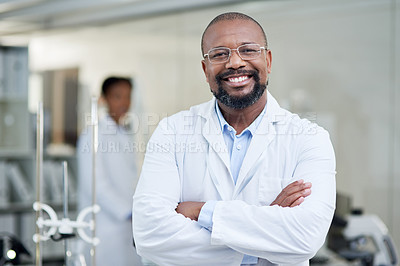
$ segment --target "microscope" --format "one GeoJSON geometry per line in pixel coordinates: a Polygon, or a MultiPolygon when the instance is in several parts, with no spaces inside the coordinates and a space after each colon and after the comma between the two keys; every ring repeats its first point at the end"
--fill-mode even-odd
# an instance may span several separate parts
{"type": "Polygon", "coordinates": [[[345,195],[337,194],[337,207],[331,227],[328,234],[328,240],[327,247],[344,259],[350,262],[358,262],[362,265],[369,266],[394,265],[398,265],[398,257],[395,245],[389,233],[388,229],[381,219],[377,215],[369,214],[363,214],[362,209],[352,209],[351,204],[351,199],[345,195]]]}

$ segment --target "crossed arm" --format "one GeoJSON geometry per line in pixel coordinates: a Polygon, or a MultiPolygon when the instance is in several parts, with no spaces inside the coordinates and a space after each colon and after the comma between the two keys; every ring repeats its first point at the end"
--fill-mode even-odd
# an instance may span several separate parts
{"type": "MultiPolygon", "coordinates": [[[[309,196],[311,193],[311,188],[312,184],[308,182],[304,182],[303,180],[297,180],[285,187],[277,197],[269,206],[277,205],[283,207],[294,207],[299,205],[303,202],[305,197],[309,196]]],[[[190,219],[197,221],[200,213],[201,209],[206,202],[200,202],[188,201],[179,203],[176,209],[176,212],[181,214],[190,219]]]]}

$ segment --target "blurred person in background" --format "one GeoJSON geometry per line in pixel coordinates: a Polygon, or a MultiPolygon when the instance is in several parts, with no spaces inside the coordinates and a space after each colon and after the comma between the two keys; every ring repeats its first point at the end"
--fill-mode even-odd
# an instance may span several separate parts
{"type": "MultiPolygon", "coordinates": [[[[134,136],[126,122],[126,115],[130,108],[131,102],[132,84],[130,79],[122,77],[109,77],[102,83],[102,96],[107,106],[108,111],[105,117],[99,119],[98,130],[98,147],[96,161],[96,202],[102,210],[96,215],[96,236],[100,239],[100,243],[96,248],[96,266],[124,266],[139,265],[140,260],[136,254],[133,244],[131,223],[132,217],[132,199],[137,179],[136,151],[134,149],[134,136]]],[[[88,127],[81,135],[78,141],[77,155],[78,163],[78,189],[79,197],[78,206],[80,210],[92,204],[92,140],[91,131],[88,127]]],[[[85,254],[86,262],[90,265],[90,244],[83,244],[79,250],[85,254]]]]}

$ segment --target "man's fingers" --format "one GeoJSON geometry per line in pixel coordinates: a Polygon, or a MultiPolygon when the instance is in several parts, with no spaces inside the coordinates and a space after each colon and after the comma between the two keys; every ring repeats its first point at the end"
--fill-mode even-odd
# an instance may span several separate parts
{"type": "Polygon", "coordinates": [[[289,196],[302,190],[309,188],[311,188],[311,183],[309,182],[304,182],[302,179],[294,182],[293,182],[284,188],[281,193],[284,196],[289,196]]]}
{"type": "Polygon", "coordinates": [[[277,197],[274,202],[274,204],[276,204],[281,205],[284,200],[291,195],[299,190],[300,188],[304,183],[304,182],[302,179],[292,182],[292,183],[285,187],[277,197]]]}
{"type": "Polygon", "coordinates": [[[312,184],[309,182],[303,182],[305,181],[301,179],[296,181],[295,181],[290,184],[284,188],[274,201],[273,201],[271,205],[276,205],[276,204],[283,207],[288,207],[293,205],[294,204],[298,204],[294,206],[299,205],[302,201],[299,203],[297,203],[300,197],[304,198],[310,195],[311,193],[311,188],[312,184]]]}
{"type": "Polygon", "coordinates": [[[290,205],[290,207],[294,207],[300,205],[303,201],[304,203],[304,197],[301,197],[299,198],[290,205]]]}
{"type": "MultiPolygon", "coordinates": [[[[311,189],[307,188],[307,189],[302,190],[295,193],[287,197],[282,201],[281,206],[285,207],[292,206],[299,198],[303,198],[303,199],[311,194],[311,189]]],[[[295,205],[296,206],[299,204],[295,205]]]]}
{"type": "Polygon", "coordinates": [[[290,184],[283,189],[282,192],[285,194],[290,195],[299,190],[305,183],[304,184],[304,180],[301,179],[296,181],[295,181],[290,184]]]}
{"type": "Polygon", "coordinates": [[[205,203],[206,202],[200,202],[188,201],[186,202],[180,202],[175,210],[176,212],[181,214],[188,218],[198,221],[197,220],[202,207],[205,203]]]}

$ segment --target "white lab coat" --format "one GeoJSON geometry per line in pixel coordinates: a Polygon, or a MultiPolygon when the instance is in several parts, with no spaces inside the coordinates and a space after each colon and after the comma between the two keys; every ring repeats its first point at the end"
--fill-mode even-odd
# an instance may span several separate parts
{"type": "Polygon", "coordinates": [[[335,157],[328,133],[324,129],[281,108],[268,91],[267,110],[249,146],[235,185],[230,170],[228,154],[215,110],[215,99],[162,120],[149,141],[140,179],[135,193],[133,206],[134,216],[133,228],[138,254],[160,265],[240,265],[244,254],[260,257],[259,265],[283,264],[288,265],[308,265],[308,261],[318,250],[324,242],[335,208],[335,157]],[[214,211],[212,232],[207,231],[197,223],[174,211],[178,203],[184,201],[206,201],[218,200],[214,211]],[[269,205],[288,184],[300,178],[312,183],[312,193],[300,206],[289,208],[269,205]]]}
{"type": "MultiPolygon", "coordinates": [[[[132,200],[137,179],[136,152],[134,142],[133,134],[118,126],[108,115],[99,121],[98,132],[98,150],[96,160],[96,186],[97,204],[101,207],[101,211],[96,215],[96,234],[101,242],[96,248],[96,266],[108,266],[113,265],[124,266],[133,265],[135,254],[133,243],[131,222],[132,200]]],[[[80,209],[92,205],[92,152],[91,129],[89,128],[83,131],[79,139],[77,152],[79,176],[78,188],[79,194],[78,208],[80,209]]],[[[89,255],[88,257],[90,245],[84,245],[83,252],[85,253],[87,262],[90,264],[89,255]]]]}

